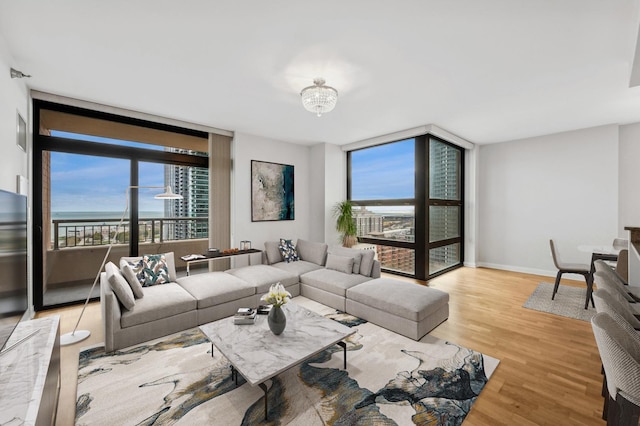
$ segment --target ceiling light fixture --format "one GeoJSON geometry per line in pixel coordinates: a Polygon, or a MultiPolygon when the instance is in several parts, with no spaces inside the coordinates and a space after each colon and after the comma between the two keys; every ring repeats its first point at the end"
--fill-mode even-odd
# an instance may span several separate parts
{"type": "Polygon", "coordinates": [[[321,78],[314,79],[314,85],[305,88],[301,91],[302,103],[306,110],[316,113],[319,118],[324,113],[332,111],[337,103],[338,93],[336,89],[325,85],[325,80],[321,78]]]}

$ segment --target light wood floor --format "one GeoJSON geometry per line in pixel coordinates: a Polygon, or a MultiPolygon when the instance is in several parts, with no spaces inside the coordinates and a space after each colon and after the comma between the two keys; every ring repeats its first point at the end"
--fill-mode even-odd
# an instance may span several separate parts
{"type": "MultiPolygon", "coordinates": [[[[590,323],[521,308],[540,281],[552,282],[552,278],[487,269],[462,268],[430,281],[428,285],[450,293],[450,315],[448,320],[431,332],[433,336],[451,341],[500,359],[500,364],[473,407],[464,425],[605,425],[601,417],[602,399],[600,395],[602,382],[601,365],[590,323]]],[[[89,306],[80,325],[80,329],[89,329],[92,333],[88,340],[75,345],[62,348],[62,385],[59,403],[57,425],[72,425],[74,420],[79,349],[103,341],[99,304],[95,303],[89,306]]],[[[81,307],[42,312],[38,316],[61,314],[61,334],[72,330],[81,307]]],[[[580,286],[579,282],[563,280],[563,284],[580,286]]]]}

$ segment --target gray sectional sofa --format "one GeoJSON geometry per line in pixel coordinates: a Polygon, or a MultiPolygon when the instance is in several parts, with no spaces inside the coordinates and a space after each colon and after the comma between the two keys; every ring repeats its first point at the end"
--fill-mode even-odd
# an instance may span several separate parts
{"type": "Polygon", "coordinates": [[[272,284],[279,282],[294,296],[301,295],[342,311],[349,312],[349,293],[363,283],[374,281],[373,292],[379,295],[354,304],[365,319],[417,340],[448,317],[448,293],[418,285],[403,283],[404,296],[411,300],[407,303],[408,315],[401,299],[385,309],[384,300],[375,302],[376,297],[386,299],[382,285],[388,286],[401,281],[386,279],[376,287],[380,277],[380,265],[371,250],[348,249],[299,239],[295,245],[300,260],[287,262],[281,255],[278,242],[266,242],[262,264],[231,269],[223,272],[211,272],[177,278],[173,253],[165,254],[169,283],[144,287],[131,282],[131,272],[126,270],[125,263],[136,262],[141,258],[123,258],[119,269],[112,264],[101,274],[101,302],[105,339],[105,349],[109,352],[233,315],[238,308],[259,305],[261,296],[267,292],[272,284]],[[369,302],[371,310],[366,317],[360,312],[366,307],[369,302]],[[422,297],[413,297],[414,293],[422,297]]]}

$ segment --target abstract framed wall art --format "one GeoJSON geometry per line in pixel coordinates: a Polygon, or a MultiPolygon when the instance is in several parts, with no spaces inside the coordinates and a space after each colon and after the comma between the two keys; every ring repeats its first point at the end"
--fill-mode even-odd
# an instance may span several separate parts
{"type": "Polygon", "coordinates": [[[294,181],[294,166],[290,165],[252,160],[251,163],[251,206],[252,222],[267,221],[294,220],[295,216],[294,181]]]}

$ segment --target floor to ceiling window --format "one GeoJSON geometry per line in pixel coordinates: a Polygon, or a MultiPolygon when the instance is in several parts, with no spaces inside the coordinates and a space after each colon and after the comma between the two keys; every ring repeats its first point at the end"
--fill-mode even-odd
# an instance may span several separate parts
{"type": "Polygon", "coordinates": [[[463,189],[463,149],[431,135],[417,137],[352,151],[348,153],[348,198],[353,202],[359,242],[374,245],[383,271],[424,279],[449,270],[462,264],[463,242],[463,189]]]}
{"type": "Polygon", "coordinates": [[[85,301],[109,244],[114,244],[109,259],[117,263],[121,256],[173,251],[179,253],[201,252],[207,247],[208,229],[209,184],[208,133],[156,125],[42,101],[34,101],[34,115],[39,131],[34,132],[34,291],[34,305],[36,309],[85,301]],[[168,186],[183,196],[183,200],[158,200],[153,197],[168,186]],[[118,226],[126,208],[123,225],[118,226]]]}

